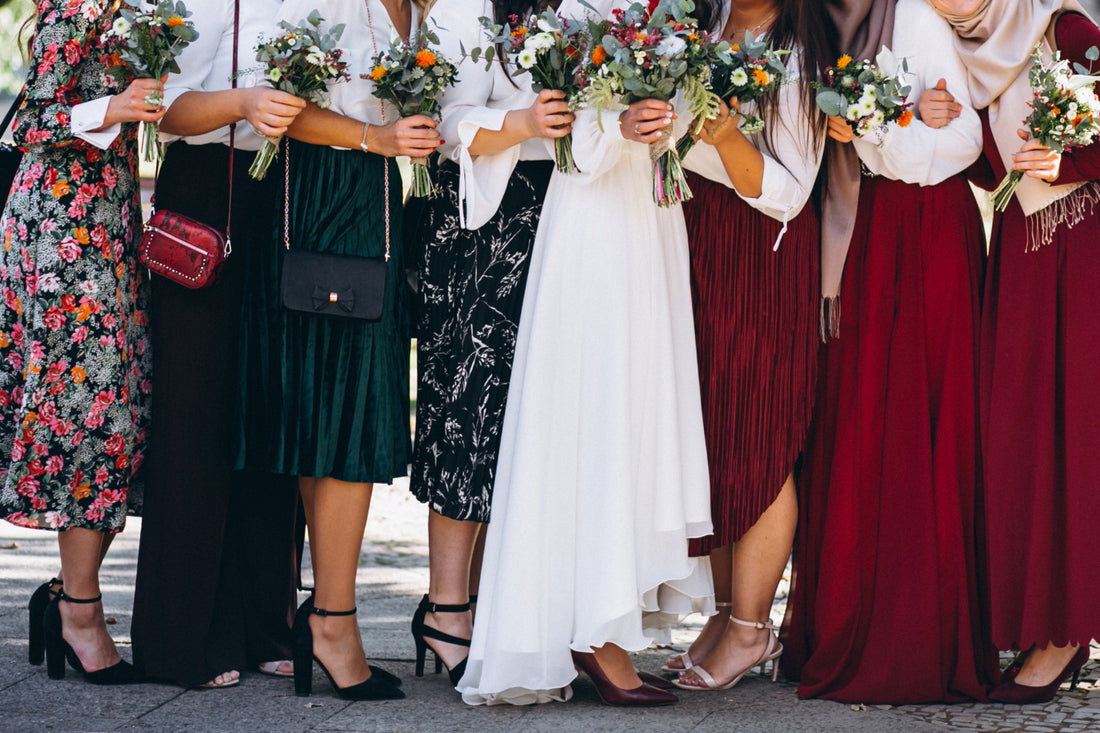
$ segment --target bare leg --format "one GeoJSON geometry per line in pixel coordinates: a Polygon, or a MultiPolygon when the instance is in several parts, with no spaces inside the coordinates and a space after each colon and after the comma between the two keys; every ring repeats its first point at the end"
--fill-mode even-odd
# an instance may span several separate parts
{"type": "Polygon", "coordinates": [[[641,686],[642,682],[637,673],[627,652],[620,647],[612,643],[607,643],[601,647],[593,648],[592,652],[604,673],[613,684],[621,689],[634,689],[641,686]]]}
{"type": "MultiPolygon", "coordinates": [[[[368,515],[372,491],[372,484],[351,483],[329,478],[301,478],[299,484],[306,513],[315,588],[314,604],[316,608],[332,611],[346,611],[355,607],[355,583],[362,540],[368,515]]],[[[356,616],[326,616],[310,615],[309,622],[313,635],[314,655],[321,660],[339,687],[347,687],[365,681],[371,674],[366,660],[356,616]]]]}
{"type": "MultiPolygon", "coordinates": [[[[471,580],[471,558],[481,524],[475,522],[454,520],[430,510],[428,524],[430,579],[428,596],[433,603],[447,605],[461,605],[468,602],[471,580]]],[[[468,612],[456,613],[428,613],[425,620],[427,625],[455,637],[469,639],[472,634],[472,614],[468,612]]],[[[439,653],[448,669],[452,669],[468,655],[468,648],[429,639],[429,645],[439,653]]]]}
{"type": "Polygon", "coordinates": [[[1077,651],[1078,645],[1068,645],[1060,647],[1049,644],[1043,648],[1036,647],[1029,652],[1022,667],[1015,678],[1015,682],[1019,685],[1041,687],[1047,686],[1060,675],[1077,651]]]}
{"type": "MultiPolygon", "coordinates": [[[[487,532],[486,533],[484,524],[480,524],[474,548],[470,566],[469,589],[469,594],[471,598],[475,598],[478,594],[482,566],[487,532]]],[[[476,618],[476,600],[471,605],[471,612],[476,618]]]]}
{"type": "MultiPolygon", "coordinates": [[[[96,567],[98,577],[98,570],[102,565],[102,563],[117,533],[104,533],[100,532],[101,540],[101,547],[99,553],[99,559],[96,567]]],[[[55,577],[64,583],[64,571],[62,568],[55,577]]]]}
{"type": "MultiPolygon", "coordinates": [[[[767,623],[776,589],[790,554],[797,521],[797,502],[794,480],[792,475],[787,477],[777,498],[756,523],[733,547],[733,560],[731,581],[732,595],[732,616],[746,621],[767,623]]],[[[698,663],[708,671],[717,683],[724,684],[751,666],[764,654],[771,631],[730,623],[721,636],[716,646],[698,663]]],[[[702,680],[689,670],[680,677],[686,683],[701,686],[702,680]]]]}
{"type": "MultiPolygon", "coordinates": [[[[59,605],[63,637],[72,647],[87,672],[92,672],[117,664],[120,658],[106,627],[102,603],[78,604],[61,601],[59,605]]],[[[106,547],[110,544],[102,532],[80,528],[75,528],[57,533],[62,570],[65,580],[64,590],[67,596],[78,599],[94,598],[100,594],[98,571],[106,547]]]]}
{"type": "MultiPolygon", "coordinates": [[[[708,617],[702,630],[690,646],[687,653],[692,662],[696,664],[714,648],[727,626],[731,608],[732,545],[727,545],[711,551],[709,556],[714,582],[717,611],[715,615],[708,617]]],[[[678,655],[668,661],[667,667],[672,670],[683,669],[683,662],[678,655]]]]}

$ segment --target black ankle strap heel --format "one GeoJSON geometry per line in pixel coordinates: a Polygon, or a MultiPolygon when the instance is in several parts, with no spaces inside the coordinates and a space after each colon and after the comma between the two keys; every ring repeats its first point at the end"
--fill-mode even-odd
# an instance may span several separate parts
{"type": "MultiPolygon", "coordinates": [[[[412,620],[412,633],[416,650],[415,676],[422,678],[427,651],[430,647],[435,655],[435,672],[440,674],[445,664],[437,651],[428,644],[428,639],[434,640],[459,646],[470,647],[471,640],[453,636],[426,624],[425,620],[427,613],[461,613],[470,611],[470,602],[459,604],[439,604],[431,602],[425,593],[412,620]]],[[[448,668],[448,674],[452,685],[456,685],[464,674],[468,657],[452,668],[448,668]]]]}
{"type": "Polygon", "coordinates": [[[339,697],[346,700],[371,700],[402,699],[406,695],[399,689],[400,679],[385,670],[368,664],[372,675],[363,682],[343,688],[339,687],[325,666],[313,653],[313,635],[307,618],[311,615],[326,617],[351,617],[358,611],[355,607],[347,611],[333,611],[314,607],[312,595],[299,608],[293,624],[295,695],[300,696],[310,696],[312,689],[312,669],[315,661],[320,667],[339,697]]]}

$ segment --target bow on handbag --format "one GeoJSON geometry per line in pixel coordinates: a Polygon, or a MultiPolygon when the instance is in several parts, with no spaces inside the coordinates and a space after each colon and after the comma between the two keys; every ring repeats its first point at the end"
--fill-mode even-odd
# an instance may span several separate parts
{"type": "Polygon", "coordinates": [[[327,290],[315,285],[312,295],[313,306],[314,310],[319,312],[328,308],[330,304],[334,304],[346,313],[352,313],[354,310],[355,299],[353,290],[349,288],[339,291],[333,291],[327,290]]]}

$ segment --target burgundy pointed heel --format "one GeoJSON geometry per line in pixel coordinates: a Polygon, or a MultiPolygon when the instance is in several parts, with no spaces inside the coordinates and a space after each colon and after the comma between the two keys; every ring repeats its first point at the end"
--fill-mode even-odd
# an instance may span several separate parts
{"type": "Polygon", "coordinates": [[[1081,669],[1089,658],[1089,644],[1081,644],[1073,657],[1059,675],[1049,685],[1038,687],[1017,684],[1015,674],[1009,679],[1002,682],[989,692],[989,699],[1010,704],[1042,704],[1052,700],[1065,680],[1072,677],[1071,690],[1076,687],[1081,669]]]}
{"type": "Polygon", "coordinates": [[[639,707],[669,705],[679,701],[674,694],[657,688],[643,682],[639,687],[631,689],[623,689],[616,686],[605,674],[593,654],[572,651],[573,662],[584,671],[592,681],[602,701],[606,704],[614,706],[630,706],[639,707]]]}

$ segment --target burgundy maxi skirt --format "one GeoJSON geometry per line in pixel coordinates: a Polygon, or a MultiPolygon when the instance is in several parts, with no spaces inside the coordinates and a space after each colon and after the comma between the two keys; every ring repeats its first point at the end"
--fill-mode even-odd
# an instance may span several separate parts
{"type": "Polygon", "coordinates": [[[824,347],[815,416],[799,481],[800,522],[795,548],[795,577],[786,621],[784,667],[789,677],[800,679],[799,695],[843,701],[896,704],[984,699],[997,659],[986,634],[985,600],[980,588],[981,496],[977,392],[979,308],[984,245],[980,215],[964,177],[957,176],[937,186],[921,187],[879,177],[863,179],[855,229],[843,276],[840,336],[824,347]]]}

